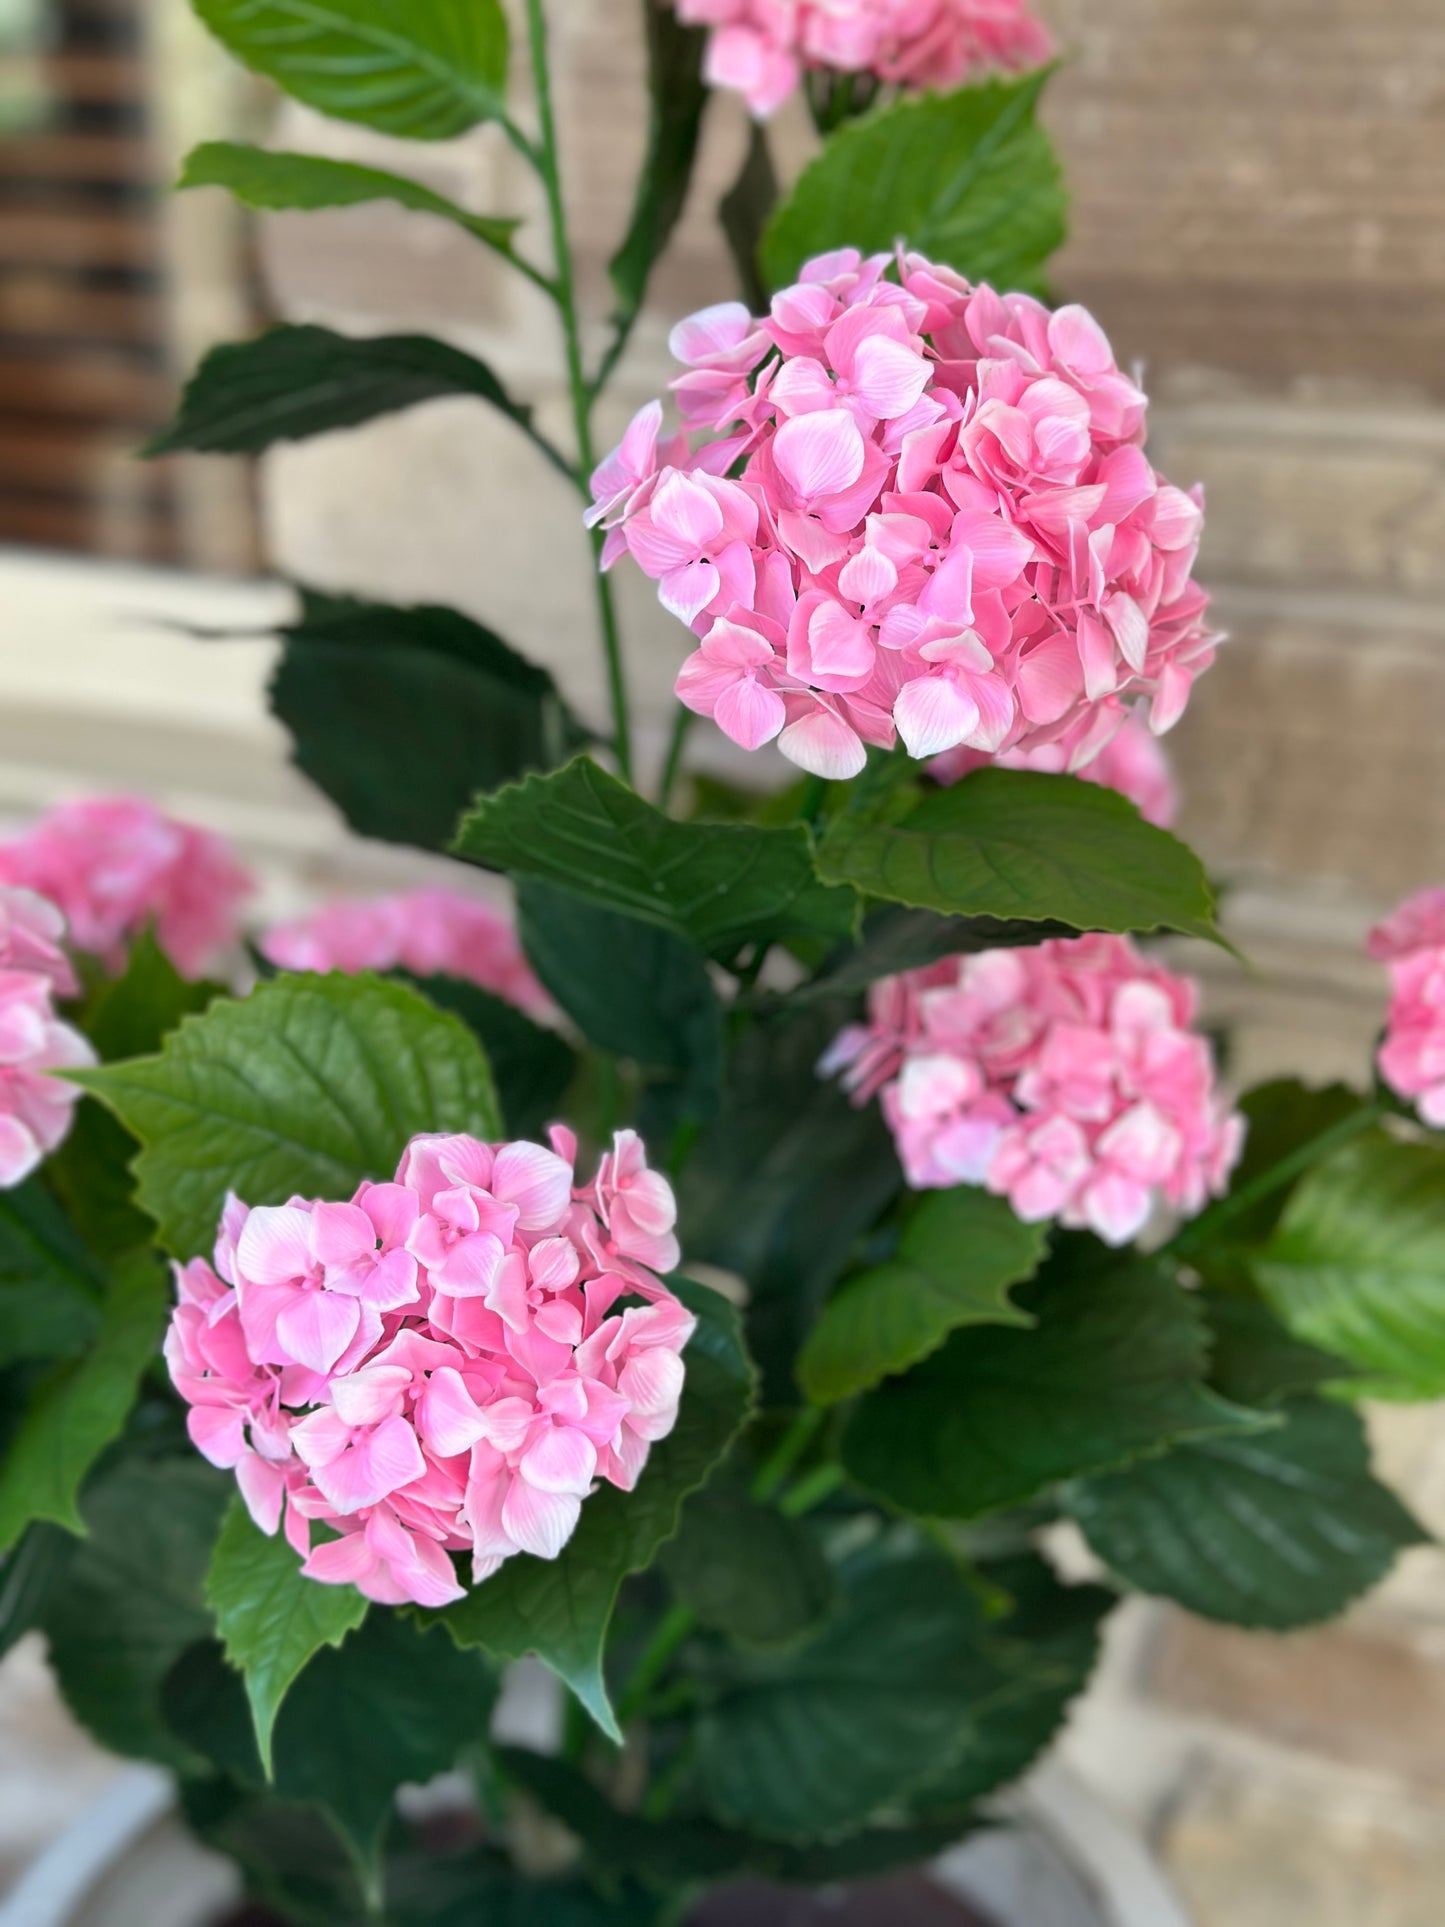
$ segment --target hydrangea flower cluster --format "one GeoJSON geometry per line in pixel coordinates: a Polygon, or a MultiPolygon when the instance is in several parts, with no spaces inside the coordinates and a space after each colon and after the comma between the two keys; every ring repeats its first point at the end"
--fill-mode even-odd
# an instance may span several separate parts
{"type": "Polygon", "coordinates": [[[708,84],[741,92],[754,116],[767,118],[798,88],[804,69],[823,68],[844,74],[869,73],[882,83],[910,89],[950,89],[988,70],[1020,71],[1043,63],[1053,51],[1050,35],[1028,9],[1027,0],[676,0],[682,21],[712,27],[704,66],[708,84]]]}
{"type": "Polygon", "coordinates": [[[664,442],[660,403],[644,408],[594,476],[590,523],[607,528],[604,567],[629,551],[699,642],[676,683],[679,698],[750,750],[776,738],[785,755],[814,775],[844,779],[863,768],[866,745],[904,744],[919,759],[964,746],[991,755],[1050,747],[1069,769],[1083,768],[1140,705],[1156,734],[1174,724],[1219,641],[1206,624],[1207,598],[1191,577],[1203,521],[1202,499],[1165,483],[1142,452],[1147,397],[1119,368],[1099,325],[1078,305],[1052,312],[1026,295],[999,295],[915,254],[866,258],[849,249],[813,260],[759,322],[736,302],[705,310],[673,330],[672,350],[688,371],[673,383],[686,432],[664,442]]]}
{"type": "Polygon", "coordinates": [[[1436,1129],[1445,1129],[1445,888],[1433,888],[1411,897],[1369,935],[1368,946],[1371,956],[1388,964],[1393,985],[1384,1040],[1377,1059],[1382,1078],[1398,1094],[1415,1102],[1421,1119],[1436,1129]]]}
{"type": "Polygon", "coordinates": [[[511,919],[495,907],[439,886],[378,897],[334,902],[311,915],[273,927],[260,942],[263,955],[282,969],[319,972],[405,969],[420,977],[444,975],[472,983],[535,1015],[547,1015],[551,1004],[527,961],[511,919]]]}
{"type": "Polygon", "coordinates": [[[101,959],[112,970],[123,966],[126,942],[153,922],[160,945],[184,977],[199,978],[238,940],[241,905],[254,888],[253,880],[221,837],[168,816],[142,798],[114,797],[73,801],[53,808],[26,831],[0,842],[0,883],[35,890],[60,908],[76,947],[101,959]]]}
{"type": "Polygon", "coordinates": [[[81,1090],[51,1073],[93,1065],[97,1059],[87,1039],[57,1016],[53,999],[77,994],[76,980],[62,946],[65,921],[55,906],[29,890],[0,886],[0,1188],[9,1189],[21,1183],[66,1136],[81,1090]]]}
{"type": "Polygon", "coordinates": [[[1125,937],[1093,935],[952,959],[880,982],[870,993],[869,1023],[844,1030],[820,1066],[825,1074],[841,1070],[856,1103],[879,1093],[909,1184],[917,1190],[975,1184],[1008,1198],[1020,1218],[1092,1230],[1109,1245],[1125,1245],[1141,1230],[1158,1202],[1190,1215],[1221,1189],[1243,1145],[1244,1122],[1217,1098],[1210,1046],[1192,1030],[1197,998],[1192,983],[1143,958],[1125,937]]]}
{"type": "Polygon", "coordinates": [[[589,1187],[575,1186],[576,1138],[554,1126],[551,1149],[525,1141],[489,1145],[462,1135],[413,1138],[391,1183],[364,1183],[349,1202],[303,1201],[255,1210],[229,1198],[211,1264],[199,1259],[177,1269],[178,1299],[165,1350],[196,1447],[216,1466],[233,1469],[253,1520],[271,1536],[280,1525],[314,1580],[353,1584],[377,1602],[440,1605],[463,1595],[449,1554],[470,1553],[472,1582],[481,1582],[517,1551],[554,1559],[568,1540],[595,1479],[632,1489],[655,1442],[674,1426],[694,1318],[655,1275],[678,1264],[674,1196],[632,1132],[620,1132],[589,1187]],[[314,1524],[330,1531],[313,1545],[314,1524]]]}
{"type": "MultiPolygon", "coordinates": [[[[1119,730],[1078,774],[1086,781],[1118,791],[1136,805],[1145,820],[1163,829],[1172,829],[1179,814],[1179,796],[1169,759],[1160,742],[1136,716],[1130,715],[1119,730]]],[[[960,749],[944,753],[930,763],[929,774],[941,784],[951,784],[976,769],[992,764],[1042,773],[1064,773],[1067,753],[1059,744],[1046,744],[1027,751],[1012,751],[991,758],[976,750],[960,749]]]]}

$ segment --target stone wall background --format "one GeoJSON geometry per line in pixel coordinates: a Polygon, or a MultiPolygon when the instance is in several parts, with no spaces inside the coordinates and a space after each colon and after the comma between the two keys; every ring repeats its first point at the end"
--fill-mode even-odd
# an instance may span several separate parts
{"type": "MultiPolygon", "coordinates": [[[[1155,457],[1177,482],[1205,481],[1211,503],[1203,570],[1233,638],[1171,741],[1187,793],[1186,833],[1230,887],[1229,928],[1256,968],[1195,954],[1243,1080],[1282,1071],[1364,1079],[1384,986],[1358,949],[1367,923],[1406,890],[1445,879],[1445,166],[1445,10],[1438,0],[1038,0],[1072,56],[1047,105],[1074,194],[1073,235],[1055,273],[1060,296],[1087,301],[1149,376],[1155,457]]],[[[1129,1609],[1068,1743],[1071,1760],[1157,1840],[1203,1927],[1435,1927],[1445,1874],[1445,1562],[1426,1550],[1341,1626],[1285,1640],[1236,1636],[1145,1604],[1129,1609]]],[[[0,806],[9,813],[85,781],[141,782],[237,834],[263,859],[277,902],[327,882],[381,876],[392,861],[355,846],[291,773],[260,704],[267,645],[195,655],[140,616],[244,608],[270,620],[271,592],[76,575],[0,558],[13,616],[0,643],[0,806]]],[[[277,569],[324,586],[457,602],[557,669],[585,708],[602,696],[575,500],[507,426],[472,404],[446,402],[267,458],[258,481],[266,549],[277,569]]],[[[526,287],[442,225],[379,208],[265,219],[256,236],[270,299],[279,313],[367,332],[427,325],[483,353],[567,435],[551,316],[526,287]]],[[[622,227],[643,129],[635,0],[563,0],[555,7],[569,195],[590,310],[605,313],[605,260],[622,227]]],[[[742,115],[718,102],[691,206],[609,403],[611,430],[664,381],[669,321],[732,290],[710,211],[742,154],[742,115]]],[[[422,153],[283,109],[279,138],[414,171],[476,208],[532,212],[514,157],[488,132],[422,153]]],[[[642,700],[644,749],[657,755],[680,636],[638,579],[622,583],[630,666],[642,700]]],[[[1379,1458],[1445,1534],[1445,1412],[1380,1413],[1379,1458]]],[[[225,290],[207,282],[220,197],[194,197],[176,247],[188,342],[226,312],[225,290]]],[[[811,138],[796,117],[778,127],[779,152],[795,163],[811,138]]]]}

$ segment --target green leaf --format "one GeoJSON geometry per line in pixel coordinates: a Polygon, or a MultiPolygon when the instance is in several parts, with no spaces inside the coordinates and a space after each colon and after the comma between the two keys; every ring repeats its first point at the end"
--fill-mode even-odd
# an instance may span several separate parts
{"type": "Polygon", "coordinates": [[[73,1357],[87,1350],[99,1327],[104,1280],[64,1216],[37,1179],[0,1193],[0,1366],[27,1360],[50,1360],[73,1357]]]}
{"type": "Polygon", "coordinates": [[[1064,924],[1077,931],[1146,932],[1161,928],[1215,940],[1214,896],[1198,858],[1176,838],[1143,821],[1134,805],[1116,792],[1069,777],[990,768],[926,795],[900,821],[875,821],[845,812],[834,819],[818,853],[818,873],[831,882],[851,883],[866,894],[949,915],[1064,924]]]}
{"type": "Polygon", "coordinates": [[[513,1138],[543,1139],[547,1125],[557,1118],[561,1102],[577,1070],[577,1055],[558,1033],[534,1022],[515,1006],[469,982],[444,976],[415,980],[419,989],[437,1006],[460,1017],[481,1041],[494,1077],[506,1133],[513,1138]]]}
{"type": "Polygon", "coordinates": [[[1274,1406],[1289,1398],[1315,1392],[1348,1375],[1348,1368],[1339,1360],[1294,1338],[1265,1305],[1256,1299],[1217,1292],[1204,1292],[1200,1296],[1211,1331],[1210,1383],[1231,1402],[1247,1406],[1274,1406]]]}
{"type": "Polygon", "coordinates": [[[809,1641],[776,1655],[735,1653],[703,1682],[705,1698],[695,1724],[698,1781],[704,1804],[715,1820],[775,1839],[818,1841],[860,1826],[935,1772],[966,1736],[977,1685],[976,1644],[985,1635],[978,1601],[959,1568],[939,1553],[926,1551],[877,1563],[847,1577],[842,1602],[809,1641]]]}
{"type": "Polygon", "coordinates": [[[219,1517],[235,1485],[194,1455],[184,1460],[126,1462],[95,1482],[85,1496],[83,1511],[89,1536],[74,1548],[63,1583],[47,1599],[41,1620],[64,1697],[76,1716],[111,1750],[186,1769],[196,1761],[161,1717],[159,1685],[181,1652],[212,1630],[202,1599],[203,1580],[219,1517]]]}
{"type": "MultiPolygon", "coordinates": [[[[248,1897],[279,1914],[289,1927],[376,1927],[377,1911],[368,1899],[357,1863],[332,1826],[324,1825],[314,1806],[290,1804],[254,1792],[229,1777],[196,1773],[182,1778],[178,1791],[186,1824],[201,1841],[240,1866],[248,1897]]],[[[187,1701],[200,1684],[193,1678],[190,1654],[165,1681],[164,1696],[178,1717],[184,1717],[187,1701]]],[[[244,1697],[232,1686],[231,1697],[244,1716],[244,1697]]],[[[388,1915],[392,1927],[401,1927],[399,1915],[388,1915]]],[[[426,1927],[441,1927],[440,1920],[429,1920],[426,1927]]]]}
{"type": "Polygon", "coordinates": [[[750,120],[745,158],[737,179],[718,205],[719,220],[738,274],[742,298],[753,313],[766,313],[769,305],[769,290],[759,261],[764,233],[777,205],[780,191],[766,130],[760,123],[750,120]]]}
{"type": "Polygon", "coordinates": [[[907,1219],[895,1258],[846,1282],[826,1307],[804,1346],[798,1365],[799,1384],[811,1402],[829,1404],[848,1398],[928,1356],[958,1327],[977,1324],[1030,1325],[1032,1320],[1011,1303],[1009,1292],[1036,1272],[1046,1249],[1045,1227],[1021,1223],[1006,1200],[967,1186],[926,1196],[907,1219]]]}
{"type": "MultiPolygon", "coordinates": [[[[305,1666],[282,1707],[275,1728],[275,1791],[282,1800],[320,1806],[333,1818],[369,1883],[375,1885],[381,1841],[400,1785],[426,1782],[453,1767],[464,1748],[485,1741],[496,1696],[496,1680],[478,1654],[459,1650],[442,1629],[424,1630],[397,1612],[376,1612],[357,1631],[343,1628],[305,1666]]],[[[262,1768],[247,1726],[239,1679],[209,1640],[182,1657],[162,1687],[162,1707],[182,1737],[244,1784],[256,1785],[262,1768]]],[[[311,1592],[336,1590],[303,1580],[311,1592]]]]}
{"type": "Polygon", "coordinates": [[[884,903],[866,913],[858,943],[839,948],[809,983],[791,994],[794,998],[835,996],[865,987],[881,978],[925,966],[946,958],[1001,948],[1032,947],[1050,938],[1073,936],[1073,926],[986,917],[956,917],[884,903]]]}
{"type": "Polygon", "coordinates": [[[582,737],[550,674],[530,664],[482,624],[447,608],[342,603],[304,614],[301,622],[286,631],[270,690],[271,707],[291,735],[296,766],[336,803],[358,834],[425,848],[445,849],[476,792],[561,761],[582,737]]]}
{"type": "Polygon", "coordinates": [[[1206,1276],[1229,1288],[1251,1290],[1246,1267],[1250,1251],[1266,1242],[1278,1222],[1292,1186],[1305,1170],[1378,1120],[1375,1107],[1343,1084],[1314,1088],[1284,1078],[1261,1085],[1245,1093],[1238,1104],[1248,1127],[1242,1156],[1231,1175],[1228,1193],[1180,1230],[1173,1245],[1206,1276]]]}
{"type": "MultiPolygon", "coordinates": [[[[79,1105],[71,1132],[47,1164],[46,1175],[88,1247],[102,1260],[113,1261],[154,1239],[154,1223],[137,1205],[131,1165],[138,1147],[135,1138],[96,1100],[79,1105]]],[[[201,1012],[224,991],[218,984],[183,980],[148,927],[132,944],[122,976],[104,981],[81,1012],[80,1024],[104,1063],[155,1052],[184,1016],[201,1012]]]]}
{"type": "Polygon", "coordinates": [[[142,1374],[158,1347],[168,1308],[167,1276],[152,1254],[144,1252],[119,1267],[107,1291],[95,1342],[83,1357],[61,1365],[39,1385],[0,1469],[0,1553],[13,1546],[32,1520],[50,1520],[78,1534],[85,1530],[77,1500],[83,1479],[105,1447],[118,1437],[134,1402],[142,1374]]]}
{"type": "Polygon", "coordinates": [[[274,445],[352,427],[438,397],[469,396],[491,403],[531,436],[531,410],[513,400],[485,362],[445,342],[423,335],[352,337],[322,326],[286,324],[247,341],[212,348],[188,382],[175,420],[145,446],[149,456],[181,451],[254,454],[274,445]]]}
{"type": "Polygon", "coordinates": [[[678,1187],[681,1243],[691,1259],[737,1273],[750,1288],[746,1319],[749,1348],[763,1373],[765,1403],[795,1404],[794,1360],[827,1294],[849,1265],[856,1243],[900,1192],[902,1177],[890,1135],[877,1106],[853,1107],[836,1084],[818,1077],[817,1062],[851,1012],[847,1006],[817,1005],[801,1011],[768,1011],[746,1027],[732,1044],[722,1113],[702,1133],[680,1176],[678,1187]]]}
{"type": "Polygon", "coordinates": [[[454,849],[469,860],[559,886],[601,907],[650,923],[727,961],[744,945],[823,935],[838,941],[853,934],[858,904],[852,891],[818,882],[807,829],[679,823],[671,820],[589,759],[579,757],[566,767],[484,797],[463,824],[454,849]]]}
{"type": "Polygon", "coordinates": [[[500,1661],[534,1652],[564,1680],[606,1734],[621,1741],[603,1677],[603,1657],[608,1628],[623,1579],[647,1567],[676,1528],[683,1499],[701,1486],[751,1412],[755,1378],[744,1351],[735,1311],[716,1292],[675,1279],[672,1287],[700,1320],[685,1354],[686,1382],[674,1432],[653,1447],[636,1489],[628,1495],[607,1484],[586,1501],[575,1534],[554,1562],[516,1554],[493,1576],[439,1616],[461,1646],[478,1646],[500,1661]]]}
{"type": "Polygon", "coordinates": [[[703,955],[691,944],[633,916],[611,912],[534,879],[523,879],[518,891],[519,926],[524,946],[540,980],[589,1042],[675,1084],[682,1113],[703,1119],[717,1110],[723,1065],[723,1013],[703,955]]]}
{"type": "Polygon", "coordinates": [[[0,1659],[38,1622],[53,1591],[66,1570],[73,1542],[60,1530],[42,1522],[29,1527],[13,1551],[0,1558],[0,1659]]]}
{"type": "Polygon", "coordinates": [[[1144,1262],[1088,1271],[1057,1260],[1019,1300],[1038,1322],[1030,1331],[982,1327],[961,1331],[921,1366],[868,1394],[857,1408],[843,1437],[842,1456],[849,1473],[863,1486],[903,1510],[929,1516],[969,1518],[1031,1499],[1059,1480],[1115,1467],[1163,1451],[1182,1438],[1255,1429],[1262,1420],[1229,1404],[1204,1387],[1206,1332],[1197,1304],[1157,1269],[1144,1262]]]}
{"type": "Polygon", "coordinates": [[[692,1609],[701,1623],[749,1646],[783,1645],[799,1637],[826,1613],[835,1592],[829,1566],[807,1525],[734,1491],[710,1488],[688,1500],[677,1536],[663,1548],[660,1564],[678,1598],[692,1609]]]}
{"type": "Polygon", "coordinates": [[[824,145],[769,224],[761,249],[765,277],[773,290],[794,282],[805,260],[841,245],[890,254],[899,242],[998,289],[1042,292],[1042,265],[1065,238],[1067,201],[1053,144],[1033,117],[1049,69],[1016,80],[993,81],[947,93],[896,101],[840,129],[824,145]]]}
{"type": "Polygon", "coordinates": [[[187,156],[177,186],[180,190],[214,185],[227,189],[244,205],[255,210],[313,210],[391,200],[411,210],[433,214],[458,226],[508,258],[520,219],[475,215],[418,182],[371,167],[312,154],[277,151],[223,140],[200,144],[187,156]]]}
{"type": "Polygon", "coordinates": [[[193,0],[198,16],[241,62],[274,80],[286,92],[330,117],[356,121],[390,135],[416,140],[443,140],[504,114],[508,51],[507,23],[498,0],[193,0]]]}
{"type": "Polygon", "coordinates": [[[1294,1191],[1272,1238],[1251,1269],[1276,1313],[1297,1337],[1347,1362],[1359,1376],[1354,1393],[1401,1399],[1431,1399],[1445,1394],[1445,1148],[1435,1143],[1408,1143],[1374,1130],[1314,1167],[1294,1191]]]}
{"type": "Polygon", "coordinates": [[[204,1016],[187,1018],[158,1055],[78,1074],[79,1081],[102,1098],[145,1147],[136,1161],[140,1203],[154,1216],[172,1255],[187,1259],[211,1248],[226,1194],[231,1189],[253,1206],[282,1203],[291,1196],[348,1197],[363,1179],[390,1179],[409,1139],[419,1132],[451,1131],[495,1138],[501,1125],[487,1060],[466,1026],[400,983],[337,975],[282,976],[260,985],[241,1001],[218,1001],[204,1016]]]}
{"type": "Polygon", "coordinates": [[[1096,1585],[1064,1586],[1041,1557],[1028,1554],[984,1566],[980,1576],[1009,1595],[1009,1612],[991,1629],[995,1637],[977,1647],[974,1704],[965,1741],[945,1770],[916,1793],[909,1804],[914,1815],[926,1819],[953,1814],[956,1829],[974,1803],[1019,1779],[1058,1734],[1071,1702],[1085,1689],[1099,1657],[1101,1622],[1117,1603],[1116,1594],[1096,1585]]]}
{"type": "Polygon", "coordinates": [[[367,1602],[353,1587],[327,1585],[302,1577],[299,1557],[280,1534],[269,1538],[254,1525],[242,1501],[234,1500],[219,1536],[207,1575],[206,1596],[228,1659],[243,1675],[262,1765],[270,1775],[272,1731],[278,1711],[294,1681],[321,1647],[335,1646],[367,1616],[367,1602]]]}
{"type": "Polygon", "coordinates": [[[818,1848],[793,1846],[694,1818],[645,1819],[616,1807],[581,1773],[560,1760],[517,1748],[497,1748],[498,1763],[509,1780],[524,1789],[583,1843],[589,1868],[609,1878],[635,1874],[664,1889],[735,1879],[744,1869],[801,1885],[832,1884],[926,1861],[958,1841],[962,1829],[952,1814],[941,1826],[924,1828],[895,1825],[870,1829],[818,1848]]]}
{"type": "Polygon", "coordinates": [[[1257,1436],[1194,1440],[1123,1472],[1066,1487],[1063,1502],[1100,1558],[1121,1578],[1140,1591],[1170,1598],[1204,1617],[1244,1626],[1285,1630],[1331,1619],[1387,1573],[1399,1551],[1428,1537],[1393,1495],[1372,1477],[1363,1426],[1355,1412],[1317,1399],[1302,1399],[1286,1406],[1280,1428],[1257,1436]]]}
{"type": "Polygon", "coordinates": [[[649,105],[648,139],[627,236],[609,265],[620,327],[627,329],[641,308],[652,270],[663,253],[686,203],[709,92],[702,79],[704,31],[683,25],[670,5],[660,5],[657,0],[641,0],[648,55],[649,105]]]}

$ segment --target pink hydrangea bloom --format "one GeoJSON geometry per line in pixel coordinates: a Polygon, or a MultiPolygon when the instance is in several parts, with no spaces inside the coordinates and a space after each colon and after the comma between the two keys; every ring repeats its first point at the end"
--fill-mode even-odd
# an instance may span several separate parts
{"type": "Polygon", "coordinates": [[[471,982],[533,1014],[546,1014],[552,1006],[527,961],[511,919],[497,908],[445,888],[429,887],[392,895],[331,903],[312,915],[273,927],[260,942],[263,955],[283,969],[318,972],[405,969],[420,977],[443,975],[471,982]]]}
{"type": "Polygon", "coordinates": [[[0,843],[0,884],[24,886],[51,900],[65,916],[74,946],[102,959],[110,969],[121,967],[127,941],[153,922],[160,944],[182,975],[199,978],[238,937],[241,905],[255,885],[222,838],[166,815],[141,798],[117,797],[82,800],[56,806],[26,831],[0,843]]]}
{"type": "Polygon", "coordinates": [[[1377,1059],[1382,1079],[1401,1096],[1414,1101],[1422,1119],[1434,1128],[1445,1129],[1445,889],[1435,888],[1414,895],[1369,934],[1369,954],[1388,964],[1392,985],[1385,1037],[1377,1059]]]}
{"type": "Polygon", "coordinates": [[[1196,996],[1192,983],[1143,958],[1125,937],[1094,935],[948,960],[880,982],[870,994],[869,1022],[842,1032],[820,1068],[839,1071],[859,1104],[879,1093],[910,1186],[921,1189],[977,1184],[1009,1198],[1019,1217],[1090,1229],[1112,1246],[1128,1243],[1160,1202],[1190,1215],[1222,1188],[1243,1144],[1243,1119],[1227,1113],[1216,1092],[1209,1044],[1192,1030],[1196,996]]]}
{"type": "Polygon", "coordinates": [[[67,1134],[81,1090],[51,1073],[93,1065],[97,1059],[85,1038],[55,1015],[54,996],[74,994],[77,985],[61,946],[65,922],[53,905],[26,889],[0,886],[0,1188],[10,1189],[26,1179],[67,1134]]]}
{"type": "Polygon", "coordinates": [[[1051,38],[1023,0],[675,0],[682,20],[712,28],[705,60],[708,83],[741,92],[755,116],[765,118],[795,91],[806,68],[872,75],[882,83],[912,89],[950,89],[988,70],[1020,71],[1042,63],[1052,52],[1051,38]]]}
{"type": "MultiPolygon", "coordinates": [[[[1090,782],[1116,790],[1133,802],[1146,820],[1165,830],[1173,827],[1178,817],[1179,797],[1171,765],[1163,746],[1138,717],[1127,715],[1118,731],[1077,774],[1090,782]]],[[[933,759],[928,772],[940,783],[950,784],[974,770],[994,762],[1004,767],[1058,774],[1067,771],[1067,752],[1063,744],[1051,743],[1027,751],[1013,750],[994,758],[972,749],[955,749],[933,759]]]]}
{"type": "Polygon", "coordinates": [[[1202,524],[1202,499],[1166,484],[1143,454],[1146,396],[1117,367],[1107,339],[1082,307],[1051,311],[1025,295],[1000,296],[916,255],[868,258],[843,251],[811,262],[760,322],[734,302],[695,315],[675,329],[671,346],[688,371],[672,385],[695,450],[659,449],[655,403],[593,477],[594,518],[609,529],[608,560],[628,550],[699,643],[677,680],[679,698],[749,750],[772,740],[800,767],[832,779],[858,773],[868,744],[890,747],[898,736],[919,759],[964,748],[989,756],[1043,754],[1070,771],[1085,768],[1136,709],[1162,734],[1182,713],[1193,679],[1214,660],[1206,597],[1191,577],[1202,524]]]}
{"type": "Polygon", "coordinates": [[[378,1602],[441,1605],[462,1595],[450,1554],[467,1553],[474,1584],[518,1551],[553,1559],[566,1543],[597,1480],[630,1490],[676,1418],[693,1318],[650,1268],[676,1264],[675,1201],[631,1132],[619,1133],[592,1186],[575,1184],[576,1139],[555,1126],[550,1149],[528,1142],[486,1144],[465,1136],[420,1136],[411,1142],[391,1183],[363,1184],[349,1202],[300,1201],[265,1209],[228,1201],[213,1259],[176,1267],[178,1298],[165,1349],[195,1445],[215,1465],[233,1469],[252,1518],[269,1535],[283,1525],[308,1577],[353,1585],[378,1602]]]}
{"type": "Polygon", "coordinates": [[[76,996],[79,987],[72,967],[63,947],[66,927],[64,917],[55,905],[30,889],[0,886],[0,972],[30,972],[42,978],[59,997],[76,996]]]}

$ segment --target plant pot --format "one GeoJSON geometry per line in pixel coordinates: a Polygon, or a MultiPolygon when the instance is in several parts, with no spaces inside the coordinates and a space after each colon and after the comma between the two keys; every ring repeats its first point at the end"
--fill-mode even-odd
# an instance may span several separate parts
{"type": "MultiPolygon", "coordinates": [[[[1005,1826],[979,1834],[942,1858],[924,1877],[895,1878],[817,1897],[750,1883],[712,1895],[694,1914],[694,1927],[1189,1927],[1188,1917],[1141,1841],[1066,1770],[1049,1765],[998,1806],[1005,1826]]],[[[191,1842],[174,1815],[174,1793],[167,1776],[151,1768],[131,1767],[39,1858],[0,1907],[0,1927],[217,1927],[237,1905],[238,1882],[233,1868],[191,1842]]]]}

